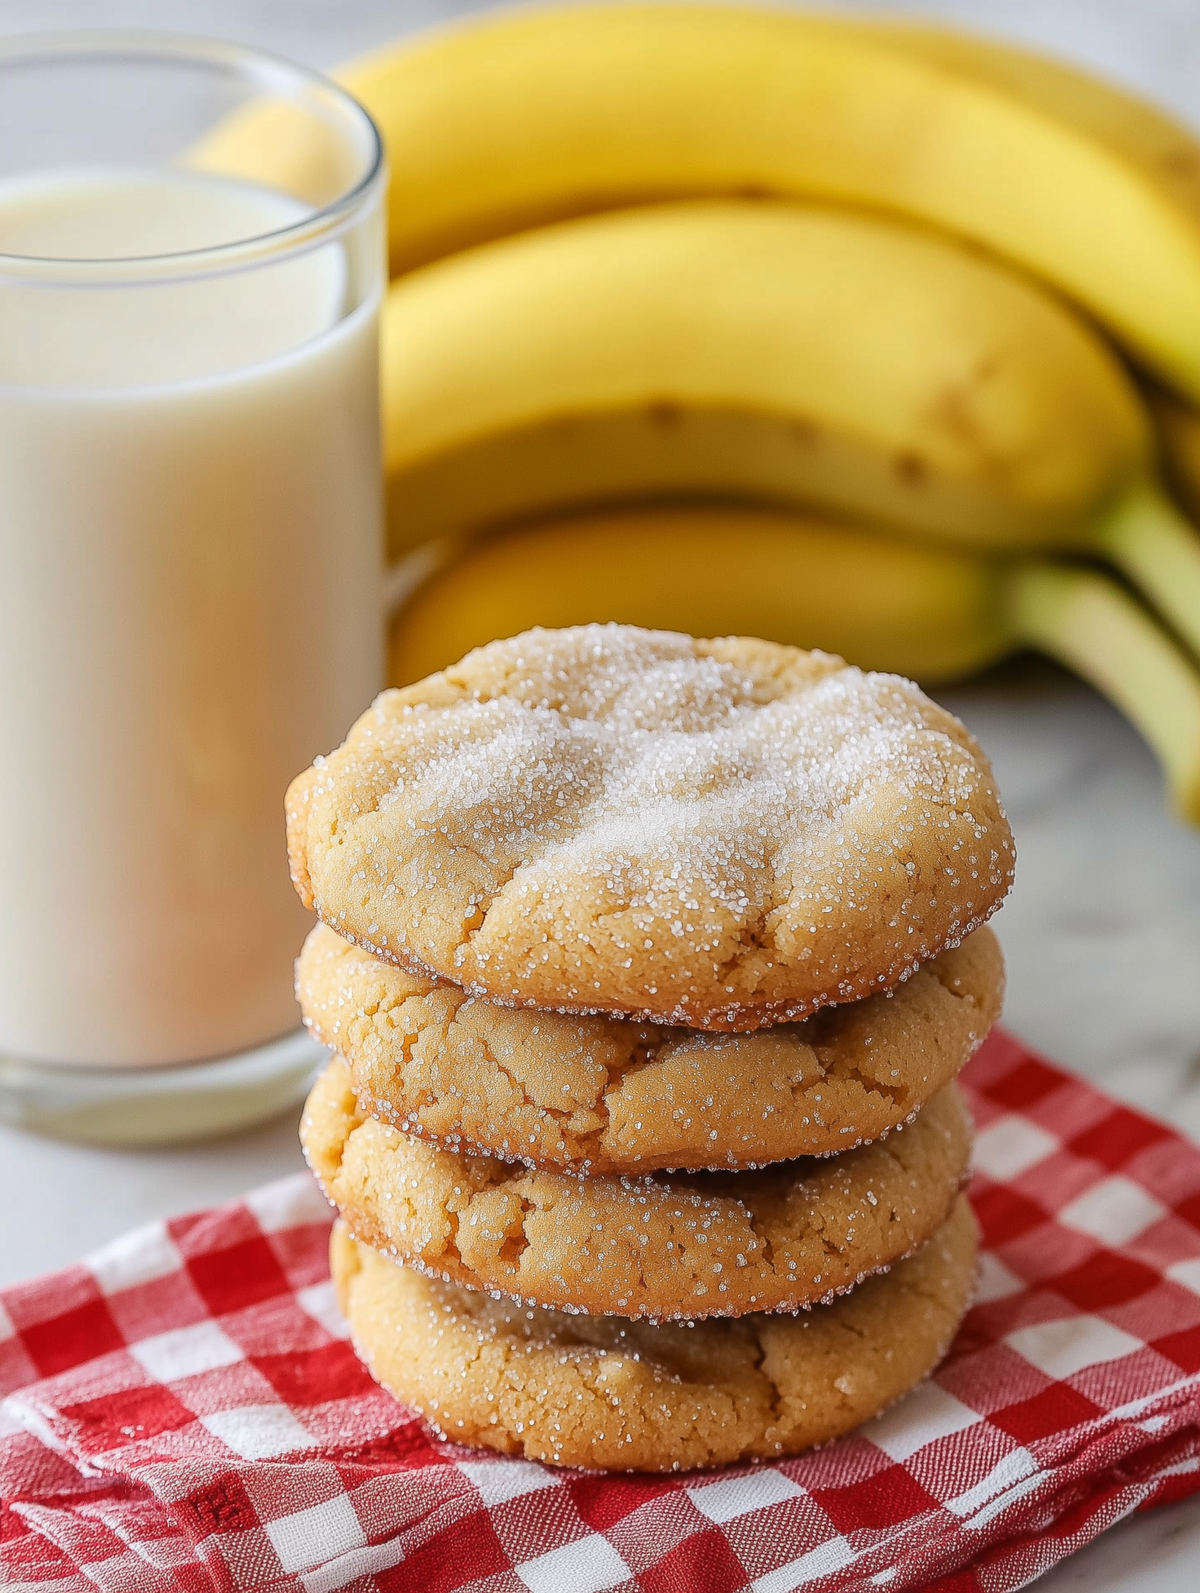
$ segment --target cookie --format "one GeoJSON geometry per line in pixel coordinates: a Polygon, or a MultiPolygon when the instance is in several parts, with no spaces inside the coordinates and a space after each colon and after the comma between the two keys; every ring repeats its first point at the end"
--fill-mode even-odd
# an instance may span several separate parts
{"type": "Polygon", "coordinates": [[[754,1030],[889,987],[979,926],[999,904],[1010,883],[1014,848],[986,759],[962,725],[901,677],[862,672],[829,655],[738,637],[712,641],[614,624],[535,631],[473,651],[461,664],[377,700],[340,747],[293,783],[287,800],[291,874],[303,899],[327,924],[381,958],[509,1004],[622,1015],[707,1029],[754,1030]]]}
{"type": "Polygon", "coordinates": [[[1000,1013],[1004,968],[998,942],[986,926],[888,992],[820,1011],[802,1022],[742,1035],[672,1029],[613,1018],[505,1008],[382,962],[318,924],[297,962],[297,991],[306,1023],[323,1042],[340,1050],[349,1065],[356,1094],[369,1114],[434,1140],[579,1173],[649,1171],[660,1168],[750,1167],[802,1155],[826,1155],[878,1137],[905,1120],[956,1075],[1000,1013]]]}
{"type": "Polygon", "coordinates": [[[970,1208],[961,1196],[948,1220],[916,1254],[836,1300],[804,1312],[657,1325],[531,1309],[424,1277],[355,1241],[343,1223],[336,1224],[331,1249],[333,1278],[358,1351],[376,1379],[448,1439],[553,1464],[652,1471],[681,1471],[794,1454],[845,1433],[891,1404],[927,1375],[943,1356],[970,1301],[977,1235],[970,1208]]]}
{"type": "Polygon", "coordinates": [[[308,1160],[329,1197],[357,1236],[393,1257],[452,1282],[563,1310],[656,1320],[794,1309],[840,1292],[920,1246],[946,1217],[967,1176],[972,1131],[955,1085],[946,1086],[905,1129],[835,1158],[782,1162],[757,1172],[578,1178],[428,1144],[360,1114],[344,1064],[336,1059],[313,1087],[300,1133],[308,1160]]]}

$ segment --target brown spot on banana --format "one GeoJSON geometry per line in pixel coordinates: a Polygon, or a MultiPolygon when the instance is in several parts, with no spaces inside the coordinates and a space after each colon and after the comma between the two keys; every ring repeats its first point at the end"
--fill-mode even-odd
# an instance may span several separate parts
{"type": "Polygon", "coordinates": [[[657,398],[650,401],[646,406],[646,414],[652,426],[661,429],[675,429],[685,420],[684,407],[677,401],[669,398],[657,398]]]}
{"type": "Polygon", "coordinates": [[[916,450],[906,450],[897,454],[893,460],[893,468],[896,475],[905,485],[912,487],[920,487],[928,480],[929,468],[927,460],[916,450]]]}

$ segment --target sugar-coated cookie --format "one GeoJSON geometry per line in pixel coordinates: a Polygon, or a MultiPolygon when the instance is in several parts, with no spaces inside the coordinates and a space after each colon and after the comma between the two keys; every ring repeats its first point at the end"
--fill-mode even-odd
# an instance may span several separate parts
{"type": "Polygon", "coordinates": [[[750,1167],[797,1156],[833,1154],[877,1138],[908,1117],[956,1075],[1000,1014],[1004,968],[998,942],[986,926],[891,990],[821,1011],[806,1020],[748,1034],[710,1034],[613,1018],[507,1008],[387,964],[318,924],[297,962],[297,990],[306,1024],[348,1061],[357,1098],[369,1114],[439,1142],[576,1172],[643,1172],[666,1167],[750,1167]]]}
{"type": "Polygon", "coordinates": [[[430,1145],[359,1113],[343,1063],[335,1060],[313,1088],[300,1131],[306,1154],[326,1193],[357,1236],[381,1251],[452,1283],[507,1293],[525,1302],[558,1309],[656,1320],[781,1310],[789,1311],[845,1290],[920,1246],[945,1219],[967,1177],[972,1131],[955,1084],[948,1085],[906,1128],[835,1158],[786,1161],[756,1172],[577,1177],[430,1145]]]}
{"type": "Polygon", "coordinates": [[[460,664],[403,690],[385,692],[352,729],[346,743],[292,783],[287,802],[291,872],[302,897],[328,925],[381,958],[509,1004],[608,1012],[699,1028],[749,1030],[887,988],[982,924],[1009,889],[1014,849],[986,759],[962,725],[901,677],[865,673],[831,656],[739,637],[711,641],[613,624],[536,631],[474,651],[460,664]]]}
{"type": "Polygon", "coordinates": [[[335,1225],[331,1256],[334,1281],[358,1351],[378,1380],[449,1439],[553,1464],[653,1471],[676,1471],[793,1454],[843,1434],[894,1402],[932,1370],[948,1348],[971,1296],[977,1228],[963,1196],[948,1220],[916,1254],[829,1304],[796,1313],[654,1325],[611,1317],[582,1317],[532,1309],[425,1277],[354,1241],[344,1223],[335,1225]]]}

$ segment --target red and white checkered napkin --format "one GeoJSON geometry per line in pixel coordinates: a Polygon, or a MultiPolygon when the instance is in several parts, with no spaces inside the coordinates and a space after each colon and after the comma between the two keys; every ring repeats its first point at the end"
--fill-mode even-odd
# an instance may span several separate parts
{"type": "Polygon", "coordinates": [[[1177,1498],[1200,1486],[1200,1150],[995,1034],[964,1075],[980,1129],[973,1199],[987,1237],[979,1299],[938,1376],[857,1434],[794,1462],[664,1478],[559,1471],[440,1443],[366,1376],[348,1344],[327,1277],[328,1209],[304,1175],[268,1187],[231,1206],[142,1229],[68,1270],[0,1294],[0,1586],[57,1593],[354,1589],[354,1593],[626,1593],[783,1593],[796,1588],[1016,1589],[1134,1508],[1177,1498]]]}

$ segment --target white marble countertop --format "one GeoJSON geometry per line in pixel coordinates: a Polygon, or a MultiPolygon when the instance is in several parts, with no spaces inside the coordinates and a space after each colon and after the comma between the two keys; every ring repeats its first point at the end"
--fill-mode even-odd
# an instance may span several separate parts
{"type": "MultiPolygon", "coordinates": [[[[1200,833],[1185,831],[1165,811],[1157,769],[1134,733],[1108,706],[1064,674],[1036,663],[1013,665],[985,680],[940,696],[976,731],[992,756],[1018,839],[1018,883],[996,923],[1009,960],[1008,1026],[1055,1059],[1096,1078],[1106,1089],[1200,1137],[1200,833]]],[[[293,1120],[286,1120],[216,1144],[162,1152],[125,1153],[58,1144],[0,1128],[0,1284],[63,1264],[140,1221],[220,1200],[301,1165],[293,1120]]],[[[0,34],[80,26],[141,26],[218,34],[263,46],[322,67],[390,36],[475,7],[427,0],[0,0],[0,34]]],[[[924,0],[923,13],[972,20],[1073,56],[1160,98],[1200,125],[1200,2],[1183,0],[924,0]]],[[[1200,1584],[1200,1502],[1200,1497],[1123,1523],[1040,1581],[1047,1593],[1185,1593],[1200,1584]]]]}

